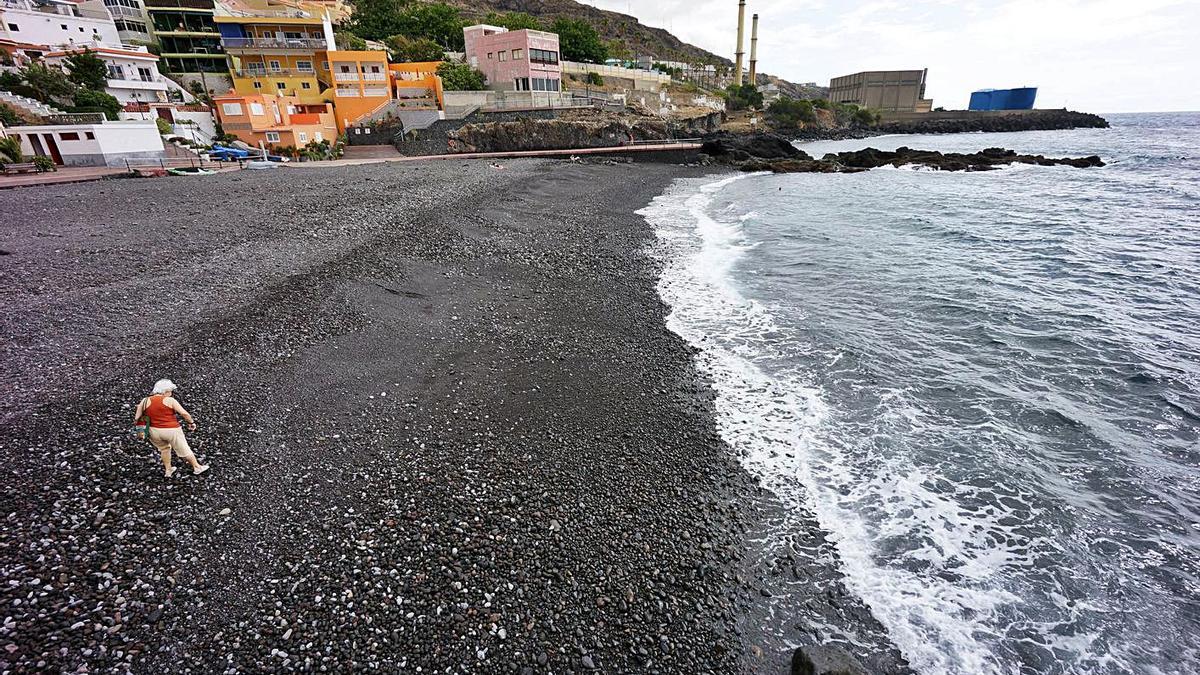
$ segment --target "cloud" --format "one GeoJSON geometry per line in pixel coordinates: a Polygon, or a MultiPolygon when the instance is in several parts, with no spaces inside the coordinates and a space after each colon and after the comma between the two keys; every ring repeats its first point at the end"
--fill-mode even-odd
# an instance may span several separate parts
{"type": "MultiPolygon", "coordinates": [[[[1200,2],[1193,0],[998,0],[983,1],[933,0],[902,2],[889,0],[749,0],[747,12],[761,14],[759,49],[760,69],[796,81],[827,82],[831,77],[867,69],[929,68],[928,94],[945,107],[964,107],[972,90],[987,87],[1038,86],[1040,107],[1069,106],[1096,112],[1200,109],[1200,90],[1194,68],[1200,63],[1200,42],[1191,33],[1200,23],[1200,2]]],[[[633,14],[646,24],[667,28],[684,40],[732,58],[735,43],[737,3],[732,0],[662,0],[654,2],[623,0],[584,0],[586,4],[633,14]]]]}

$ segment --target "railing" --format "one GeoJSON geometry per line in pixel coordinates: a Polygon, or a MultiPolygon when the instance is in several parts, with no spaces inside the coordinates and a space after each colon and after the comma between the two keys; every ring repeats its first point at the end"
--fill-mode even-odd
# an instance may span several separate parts
{"type": "Polygon", "coordinates": [[[105,5],[111,15],[115,17],[119,16],[132,18],[141,20],[143,17],[142,12],[134,8],[121,5],[105,5]]]}
{"type": "Polygon", "coordinates": [[[366,97],[371,97],[388,96],[389,92],[387,88],[365,88],[362,95],[366,97]]]}
{"type": "Polygon", "coordinates": [[[214,6],[213,0],[143,0],[143,4],[148,8],[167,8],[202,9],[213,10],[214,6]]]}
{"type": "Polygon", "coordinates": [[[298,9],[284,10],[237,10],[226,7],[221,15],[255,18],[259,17],[268,18],[312,18],[312,14],[298,9]]]}
{"type": "Polygon", "coordinates": [[[341,97],[359,97],[360,93],[358,87],[352,88],[336,88],[334,91],[336,96],[341,97]]]}
{"type": "Polygon", "coordinates": [[[366,81],[382,81],[386,80],[386,73],[373,73],[363,72],[362,75],[362,79],[366,81]]]}
{"type": "Polygon", "coordinates": [[[104,113],[98,112],[83,112],[81,113],[55,113],[43,116],[47,123],[58,125],[83,124],[99,124],[105,122],[107,118],[104,113]]]}
{"type": "Polygon", "coordinates": [[[165,83],[166,79],[161,76],[153,76],[149,79],[143,78],[107,78],[108,87],[117,88],[123,88],[145,86],[165,83]]]}
{"type": "Polygon", "coordinates": [[[325,39],[303,38],[222,38],[221,42],[224,47],[229,48],[292,49],[303,50],[321,50],[326,49],[327,43],[325,39]]]}
{"type": "Polygon", "coordinates": [[[335,81],[340,82],[359,82],[359,73],[350,72],[352,73],[334,72],[335,81]]]}
{"type": "Polygon", "coordinates": [[[232,71],[236,77],[259,78],[266,78],[282,76],[315,76],[316,72],[315,69],[308,69],[304,70],[294,69],[284,69],[273,69],[261,70],[257,69],[243,70],[236,70],[232,71]]]}

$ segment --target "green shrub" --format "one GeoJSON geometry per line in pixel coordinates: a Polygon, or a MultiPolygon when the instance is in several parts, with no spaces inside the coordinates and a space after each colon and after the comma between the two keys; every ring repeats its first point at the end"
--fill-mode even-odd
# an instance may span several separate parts
{"type": "Polygon", "coordinates": [[[735,85],[731,85],[726,89],[727,97],[726,101],[728,109],[736,111],[754,108],[761,109],[763,102],[763,96],[753,84],[746,83],[739,86],[735,85]]]}
{"type": "Polygon", "coordinates": [[[74,112],[84,112],[99,111],[103,112],[108,120],[118,120],[122,106],[116,98],[103,91],[98,91],[84,88],[76,91],[73,98],[74,106],[74,112]]]}
{"type": "Polygon", "coordinates": [[[160,135],[167,135],[173,133],[173,128],[170,122],[161,117],[155,117],[155,123],[160,135]]]}
{"type": "Polygon", "coordinates": [[[16,110],[9,106],[4,104],[0,104],[0,123],[7,127],[17,126],[26,124],[26,120],[20,116],[16,110]]]}
{"type": "Polygon", "coordinates": [[[39,172],[56,171],[57,169],[55,163],[50,157],[43,155],[33,157],[32,162],[37,170],[39,172]]]}
{"type": "Polygon", "coordinates": [[[486,89],[486,81],[483,73],[466,64],[460,63],[442,62],[437,69],[437,75],[442,78],[444,90],[453,91],[481,91],[486,89]]]}
{"type": "Polygon", "coordinates": [[[589,71],[586,76],[585,81],[588,84],[594,86],[604,86],[604,78],[597,73],[589,71]]]}
{"type": "Polygon", "coordinates": [[[786,97],[782,97],[767,108],[767,117],[775,125],[787,128],[797,128],[804,124],[810,124],[816,122],[817,116],[812,102],[807,100],[797,100],[786,97]]]}

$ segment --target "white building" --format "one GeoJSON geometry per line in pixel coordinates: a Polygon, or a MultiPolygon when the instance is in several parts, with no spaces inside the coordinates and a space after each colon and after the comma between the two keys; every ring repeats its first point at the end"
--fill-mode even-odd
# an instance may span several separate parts
{"type": "Polygon", "coordinates": [[[150,29],[150,21],[142,0],[102,0],[113,20],[121,41],[126,44],[136,42],[147,43],[153,41],[150,29]]]}
{"type": "MultiPolygon", "coordinates": [[[[120,48],[98,47],[87,48],[104,62],[108,69],[106,92],[115,97],[123,105],[130,103],[143,103],[168,102],[168,90],[180,90],[177,100],[183,100],[179,85],[161,75],[158,69],[159,56],[149,53],[146,47],[126,46],[120,48]]],[[[67,70],[68,57],[84,49],[52,51],[43,56],[46,64],[67,70]]]]}
{"type": "Polygon", "coordinates": [[[69,0],[0,0],[0,40],[6,40],[14,43],[62,47],[81,46],[120,45],[121,41],[114,23],[102,0],[88,0],[81,2],[73,2],[69,0]]]}
{"type": "Polygon", "coordinates": [[[154,120],[94,123],[22,126],[6,129],[5,134],[20,139],[23,154],[49,156],[60,166],[99,166],[122,167],[126,161],[141,162],[162,159],[166,152],[154,120]]]}

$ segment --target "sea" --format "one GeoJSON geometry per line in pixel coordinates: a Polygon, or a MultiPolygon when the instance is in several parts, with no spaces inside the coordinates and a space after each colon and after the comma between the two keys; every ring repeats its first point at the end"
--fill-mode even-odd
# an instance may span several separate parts
{"type": "MultiPolygon", "coordinates": [[[[697,366],[715,387],[719,430],[748,471],[786,508],[811,515],[836,552],[833,562],[846,590],[863,604],[917,673],[1200,673],[1200,113],[1106,115],[1111,129],[886,137],[796,144],[811,155],[873,147],[973,151],[997,146],[1047,156],[1101,156],[1108,166],[1094,169],[1016,165],[991,172],[957,173],[902,167],[851,174],[729,174],[680,181],[641,212],[656,230],[669,328],[697,348],[697,366]]],[[[836,626],[823,631],[859,655],[887,647],[864,627],[836,626]]]]}

